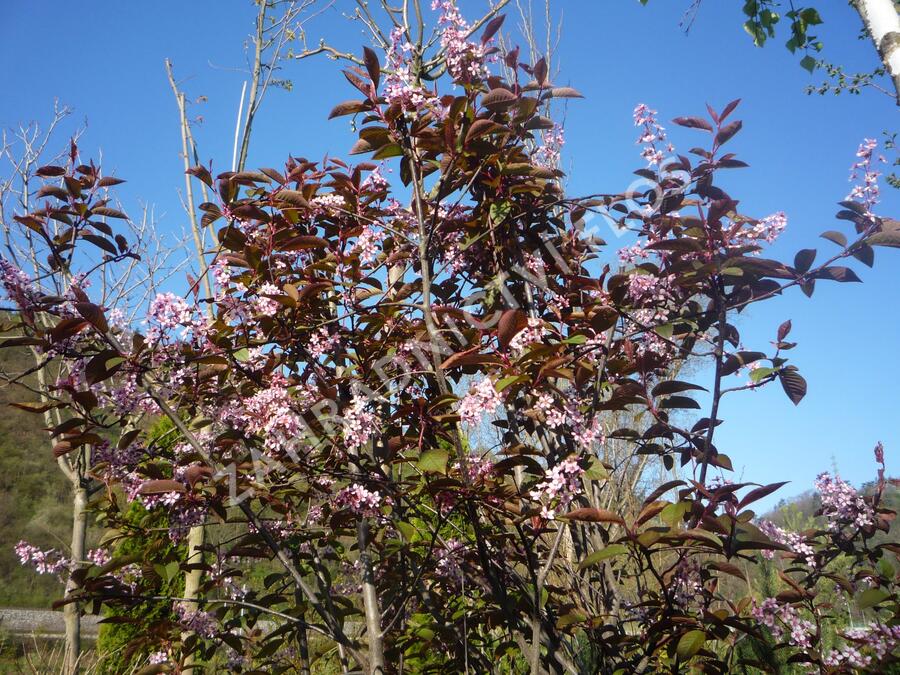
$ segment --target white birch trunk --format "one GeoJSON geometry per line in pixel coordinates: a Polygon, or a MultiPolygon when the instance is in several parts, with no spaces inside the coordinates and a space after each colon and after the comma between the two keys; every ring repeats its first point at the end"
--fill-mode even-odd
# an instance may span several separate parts
{"type": "Polygon", "coordinates": [[[900,102],[900,16],[893,0],[855,0],[855,5],[886,69],[894,84],[898,98],[900,102]]]}

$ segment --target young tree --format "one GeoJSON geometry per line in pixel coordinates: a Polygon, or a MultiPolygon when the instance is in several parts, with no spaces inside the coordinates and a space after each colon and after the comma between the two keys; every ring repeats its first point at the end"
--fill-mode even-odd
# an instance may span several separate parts
{"type": "MultiPolygon", "coordinates": [[[[0,153],[8,165],[8,173],[0,185],[0,212],[4,225],[4,250],[2,276],[6,287],[26,269],[28,278],[42,279],[45,292],[71,300],[76,289],[95,282],[99,300],[106,306],[116,308],[111,320],[126,323],[133,320],[135,313],[155,292],[155,283],[163,283],[169,272],[169,247],[162,246],[156,235],[151,210],[146,208],[140,221],[128,222],[127,231],[133,240],[127,253],[114,248],[115,256],[110,255],[110,245],[88,233],[85,241],[92,243],[93,251],[79,250],[79,269],[54,267],[54,259],[45,260],[43,243],[36,238],[30,213],[39,213],[51,199],[76,189],[77,178],[71,182],[71,187],[38,186],[49,174],[40,167],[66,159],[84,175],[94,172],[96,197],[95,230],[112,233],[106,219],[121,216],[118,210],[109,206],[108,188],[122,181],[114,178],[99,176],[93,166],[76,164],[77,150],[73,137],[68,153],[54,154],[53,146],[60,127],[71,111],[57,106],[46,130],[35,124],[20,128],[13,134],[4,133],[0,153]],[[18,230],[8,225],[17,217],[24,229],[18,230]],[[103,253],[98,259],[97,248],[103,253]]],[[[68,554],[69,570],[63,569],[58,560],[50,562],[45,572],[70,572],[66,581],[67,593],[78,587],[71,568],[87,564],[86,540],[88,525],[87,509],[90,495],[99,488],[89,475],[92,463],[89,445],[74,446],[60,439],[53,430],[73,427],[70,417],[55,401],[60,390],[78,386],[82,365],[67,359],[64,352],[42,349],[25,334],[6,340],[4,346],[26,349],[32,365],[23,372],[1,373],[5,382],[31,387],[40,400],[21,406],[39,413],[49,434],[48,441],[60,469],[72,487],[72,529],[68,554]]],[[[81,651],[79,609],[77,603],[65,606],[66,643],[65,672],[77,672],[81,651]]],[[[60,212],[45,233],[65,248],[72,248],[66,214],[60,212]]],[[[52,327],[46,314],[36,314],[31,319],[47,331],[52,327]]],[[[36,555],[33,548],[24,544],[17,548],[20,556],[36,555]]],[[[20,332],[13,322],[6,327],[14,333],[20,332]]]]}
{"type": "MultiPolygon", "coordinates": [[[[897,545],[872,541],[892,516],[875,493],[865,497],[832,475],[819,479],[829,529],[799,533],[763,532],[749,506],[781,485],[732,484],[709,473],[732,469],[716,438],[722,398],[778,382],[794,404],[804,398],[806,383],[788,359],[790,320],[777,327],[771,350],[745,349],[733,318],[746,307],[798,288],[812,296],[817,282],[860,280],[845,260],[873,263],[875,246],[900,246],[899,224],[873,214],[878,185],[869,144],[855,167],[865,178],[837,213],[851,228],[822,234],[837,248],[816,265],[817,251],[804,248],[789,265],[760,255],[787,224],[783,214],[747,217],[721,185],[720,174],[746,165],[725,149],[741,128],[734,102],[707,117],[676,118],[676,124],[707,136],[706,148],[678,155],[648,107],[637,106],[646,189],[572,197],[562,188],[562,130],[542,112],[547,102],[580,94],[550,81],[547,63],[491,46],[503,21],[500,2],[477,21],[467,23],[452,0],[439,0],[436,31],[427,30],[426,9],[416,0],[367,20],[384,55],[367,46],[343,73],[356,98],[336,105],[331,117],[354,116],[359,163],[289,157],[282,167],[219,173],[199,164],[188,171],[217,196],[202,205],[202,226],[219,225],[211,298],[195,282],[183,298],[167,292],[151,300],[144,331],[108,322],[109,308],[78,287],[69,298],[50,295],[37,280],[10,272],[5,290],[17,309],[17,329],[43,351],[54,349],[84,373],[83,381],[51,398],[75,420],[59,432],[72,447],[90,446],[101,459],[93,474],[108,486],[102,509],[106,524],[132,540],[148,535],[123,517],[125,500],[167,513],[173,541],[204,520],[240,533],[206,546],[205,581],[198,601],[173,598],[175,615],[147,626],[159,649],[150,659],[158,670],[211,661],[225,646],[231,670],[310,669],[311,636],[330,647],[345,672],[676,672],[692,668],[724,673],[746,661],[738,646],[767,632],[792,659],[819,670],[881,667],[896,656],[898,597],[892,563],[897,545]],[[830,611],[816,594],[841,554],[853,559],[852,574],[837,577],[846,595],[862,598],[872,614],[861,651],[826,652],[816,638],[830,611]],[[757,561],[761,550],[795,561],[780,578],[789,589],[760,604],[732,592],[724,580],[757,561]],[[691,426],[677,412],[700,409],[697,383],[674,378],[675,366],[689,359],[711,366],[709,410],[691,426]],[[638,242],[612,256],[584,220],[589,211],[635,233],[638,242]],[[663,480],[629,509],[646,457],[684,469],[687,480],[663,480]],[[174,443],[159,443],[135,418],[138,410],[170,420],[174,443]],[[269,573],[257,585],[239,588],[248,561],[269,573]],[[276,626],[262,634],[255,629],[264,618],[276,626]]],[[[69,269],[83,241],[129,249],[95,224],[97,172],[80,176],[75,161],[43,171],[61,181],[52,207],[21,217],[50,257],[54,275],[69,269]],[[47,233],[52,215],[67,215],[71,232],[63,243],[47,233]]],[[[66,599],[141,606],[164,573],[152,560],[115,556],[109,563],[84,570],[66,599]]]]}

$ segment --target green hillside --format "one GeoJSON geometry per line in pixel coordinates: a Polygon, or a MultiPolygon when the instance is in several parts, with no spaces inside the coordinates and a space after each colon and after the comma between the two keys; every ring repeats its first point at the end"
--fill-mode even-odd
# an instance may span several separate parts
{"type": "MultiPolygon", "coordinates": [[[[36,575],[32,570],[21,566],[12,549],[18,541],[24,539],[35,545],[67,551],[70,532],[68,501],[68,483],[56,465],[40,416],[10,407],[8,402],[29,400],[29,392],[19,387],[0,386],[0,577],[4,582],[0,587],[0,606],[47,607],[62,594],[62,586],[55,577],[36,575]]],[[[0,367],[5,372],[21,372],[27,368],[31,354],[15,349],[2,349],[0,353],[0,367]]]]}

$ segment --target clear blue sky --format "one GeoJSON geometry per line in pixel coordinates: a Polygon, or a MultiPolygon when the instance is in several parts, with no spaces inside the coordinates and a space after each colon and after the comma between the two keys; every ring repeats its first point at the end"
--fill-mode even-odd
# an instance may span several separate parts
{"type": "MultiPolygon", "coordinates": [[[[678,26],[689,0],[654,0],[644,8],[636,0],[556,1],[564,16],[560,83],[578,87],[587,97],[570,105],[566,115],[567,145],[564,158],[573,194],[620,190],[631,181],[630,172],[640,166],[630,114],[636,102],[647,102],[665,121],[679,115],[703,114],[706,101],[719,108],[736,97],[744,100],[738,112],[746,126],[730,145],[752,168],[733,172],[725,187],[741,201],[744,212],[759,216],[783,209],[789,217],[789,228],[772,253],[789,259],[801,247],[832,250],[817,234],[835,227],[836,204],[848,191],[848,169],[859,141],[895,129],[897,110],[890,98],[874,92],[858,97],[806,96],[802,88],[818,79],[807,74],[783,47],[784,36],[760,51],[741,29],[740,1],[705,0],[688,37],[678,26]]],[[[235,113],[247,64],[242,45],[251,27],[254,8],[244,1],[69,2],[8,0],[0,4],[1,126],[48,118],[54,98],[74,108],[76,121],[88,120],[82,153],[96,157],[102,147],[105,172],[129,179],[118,194],[135,213],[141,200],[155,204],[163,228],[178,232],[186,223],[177,197],[183,183],[176,110],[162,64],[169,57],[190,96],[209,97],[191,110],[204,119],[195,131],[202,159],[214,159],[214,169],[225,170],[230,162],[235,113]]],[[[792,317],[798,347],[790,355],[810,384],[809,396],[795,409],[777,385],[725,401],[718,447],[732,457],[739,478],[759,481],[792,480],[778,495],[789,496],[810,488],[817,473],[836,464],[842,476],[857,484],[874,476],[872,448],[879,439],[885,442],[889,473],[900,473],[899,385],[900,303],[897,293],[900,250],[878,249],[875,270],[861,269],[864,284],[820,285],[812,301],[797,293],[751,310],[739,326],[747,348],[766,347],[780,322],[792,317]]],[[[322,60],[287,63],[281,76],[294,80],[294,92],[271,91],[257,120],[248,166],[279,166],[289,153],[312,158],[345,154],[355,139],[345,120],[326,121],[331,105],[354,95],[332,61],[322,60]]],[[[877,60],[870,42],[858,40],[859,19],[844,2],[820,2],[827,58],[852,70],[872,70],[877,60]]],[[[359,52],[364,37],[333,9],[308,26],[312,44],[324,33],[342,48],[359,52]]],[[[900,216],[900,192],[885,188],[881,213],[900,216]]],[[[698,143],[698,134],[686,130],[672,135],[683,151],[698,143]]],[[[473,17],[482,3],[466,1],[463,9],[473,17]]]]}

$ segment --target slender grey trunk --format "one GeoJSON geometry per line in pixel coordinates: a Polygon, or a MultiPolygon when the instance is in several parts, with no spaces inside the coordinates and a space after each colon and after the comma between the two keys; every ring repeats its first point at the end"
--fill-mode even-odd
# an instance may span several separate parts
{"type": "Polygon", "coordinates": [[[358,539],[360,551],[360,560],[362,571],[362,588],[369,647],[370,675],[384,675],[385,667],[381,621],[381,615],[368,548],[370,540],[369,524],[367,518],[361,517],[358,526],[358,539]]]}
{"type": "MultiPolygon", "coordinates": [[[[73,522],[71,544],[71,559],[73,563],[73,569],[77,569],[85,559],[85,544],[87,525],[87,489],[78,481],[73,486],[73,522]]],[[[80,603],[67,603],[64,608],[65,636],[64,673],[68,675],[76,675],[79,671],[79,666],[81,655],[81,636],[80,603]]],[[[70,576],[66,586],[66,597],[78,590],[78,583],[70,576]]]]}
{"type": "MultiPolygon", "coordinates": [[[[205,538],[205,526],[201,524],[190,529],[187,540],[188,551],[186,561],[188,565],[198,564],[202,562],[202,548],[205,538]]],[[[202,571],[198,569],[192,569],[185,573],[185,585],[183,597],[190,601],[185,603],[189,611],[196,611],[199,606],[195,600],[199,595],[199,588],[202,578],[202,571]]],[[[195,659],[193,653],[185,658],[183,675],[194,675],[195,659]]],[[[190,633],[186,633],[184,637],[190,633]]]]}

